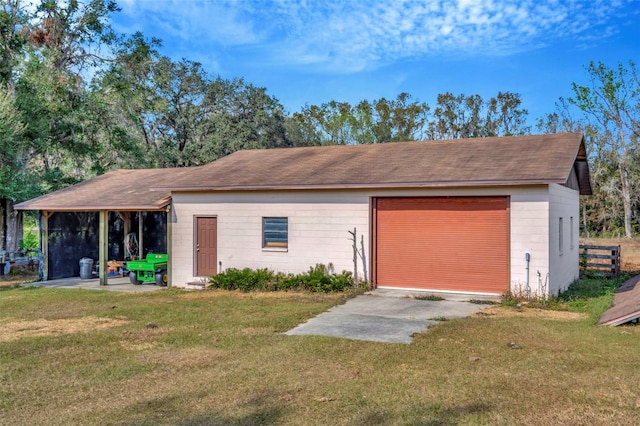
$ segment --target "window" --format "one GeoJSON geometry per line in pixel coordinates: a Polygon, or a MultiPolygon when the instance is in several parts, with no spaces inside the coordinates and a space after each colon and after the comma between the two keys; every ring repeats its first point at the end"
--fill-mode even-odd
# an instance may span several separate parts
{"type": "Polygon", "coordinates": [[[263,248],[288,248],[288,218],[284,217],[263,217],[263,248]]]}
{"type": "Polygon", "coordinates": [[[563,252],[563,219],[561,216],[559,219],[559,253],[562,254],[563,252]]]}
{"type": "Polygon", "coordinates": [[[572,217],[570,217],[570,250],[573,250],[574,248],[574,218],[572,217]]]}

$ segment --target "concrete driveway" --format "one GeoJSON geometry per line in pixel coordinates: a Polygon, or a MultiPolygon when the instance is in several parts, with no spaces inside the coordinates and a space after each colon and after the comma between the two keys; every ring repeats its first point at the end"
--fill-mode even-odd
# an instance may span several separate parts
{"type": "Polygon", "coordinates": [[[484,309],[490,305],[470,303],[457,296],[455,300],[429,301],[414,298],[415,294],[393,291],[375,290],[366,294],[348,300],[345,304],[336,306],[285,333],[289,335],[315,335],[339,337],[357,340],[397,343],[411,343],[413,333],[421,332],[436,324],[441,320],[465,317],[484,309]]]}

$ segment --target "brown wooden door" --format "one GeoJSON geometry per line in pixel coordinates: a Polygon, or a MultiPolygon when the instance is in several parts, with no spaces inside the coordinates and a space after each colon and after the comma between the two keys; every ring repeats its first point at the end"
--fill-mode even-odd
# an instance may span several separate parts
{"type": "Polygon", "coordinates": [[[503,293],[509,288],[510,260],[508,197],[430,197],[425,198],[380,198],[375,201],[375,278],[378,286],[412,289],[491,293],[503,293]]]}
{"type": "Polygon", "coordinates": [[[204,277],[205,276],[213,276],[217,274],[217,218],[213,217],[197,217],[196,242],[196,276],[204,277]]]}

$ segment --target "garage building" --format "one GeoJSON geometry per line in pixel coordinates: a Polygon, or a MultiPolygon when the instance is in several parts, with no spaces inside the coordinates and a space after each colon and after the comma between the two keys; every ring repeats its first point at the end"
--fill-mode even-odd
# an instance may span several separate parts
{"type": "MultiPolygon", "coordinates": [[[[266,268],[286,272],[301,272],[318,263],[332,264],[336,270],[353,270],[353,233],[355,229],[359,273],[378,287],[485,295],[527,291],[540,295],[557,294],[578,277],[579,196],[592,194],[583,134],[577,133],[560,134],[344,146],[331,146],[239,151],[203,167],[166,171],[162,178],[146,185],[149,196],[162,195],[163,204],[151,199],[148,204],[167,210],[167,248],[170,259],[170,285],[183,288],[229,268],[266,268]]],[[[21,204],[18,208],[44,210],[37,200],[21,204]]],[[[58,196],[54,193],[47,196],[50,203],[58,196]]]]}
{"type": "Polygon", "coordinates": [[[227,268],[268,268],[280,271],[301,272],[318,263],[332,263],[336,270],[353,270],[353,250],[349,232],[355,229],[362,256],[359,267],[377,287],[483,294],[526,291],[541,294],[557,294],[578,277],[579,196],[592,193],[583,136],[579,133],[559,134],[497,138],[240,151],[175,180],[169,188],[172,195],[172,246],[174,286],[192,282],[227,268]]]}

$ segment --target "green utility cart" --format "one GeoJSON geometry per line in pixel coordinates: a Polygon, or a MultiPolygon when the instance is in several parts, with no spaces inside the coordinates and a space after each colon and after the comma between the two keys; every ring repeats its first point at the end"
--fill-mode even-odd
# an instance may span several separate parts
{"type": "Polygon", "coordinates": [[[168,254],[156,254],[150,253],[142,260],[127,261],[126,267],[129,272],[129,278],[132,284],[154,283],[159,286],[166,286],[168,281],[167,268],[168,254]]]}

